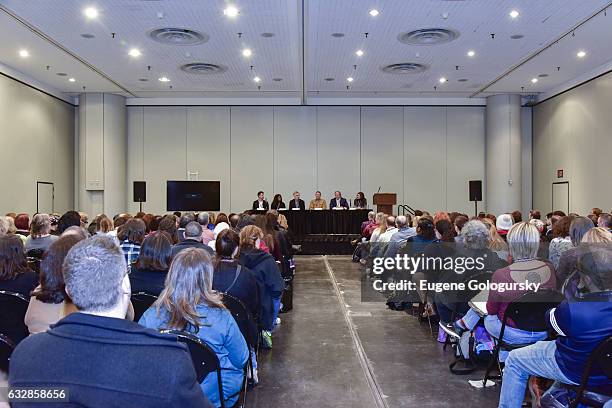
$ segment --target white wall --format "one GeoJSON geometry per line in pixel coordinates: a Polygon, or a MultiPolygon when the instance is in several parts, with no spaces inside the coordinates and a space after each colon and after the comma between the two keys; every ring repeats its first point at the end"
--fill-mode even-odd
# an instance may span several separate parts
{"type": "Polygon", "coordinates": [[[609,212],[612,207],[612,171],[610,171],[610,152],[612,152],[612,116],[609,109],[612,104],[612,75],[608,74],[535,106],[533,110],[533,191],[534,207],[546,212],[553,210],[552,205],[552,182],[569,181],[570,211],[585,214],[589,213],[592,207],[599,207],[609,212]],[[557,178],[557,169],[564,169],[564,176],[561,180],[557,178]]]}
{"type": "Polygon", "coordinates": [[[221,180],[221,206],[223,211],[241,211],[250,206],[258,190],[264,190],[269,200],[279,191],[287,202],[294,190],[299,190],[306,201],[310,200],[315,190],[320,190],[328,201],[339,188],[345,197],[353,198],[357,191],[364,191],[369,203],[380,185],[382,192],[397,192],[398,202],[429,210],[456,210],[471,213],[474,205],[468,201],[468,179],[484,179],[484,107],[474,106],[441,107],[393,106],[245,106],[228,107],[207,106],[128,106],[128,128],[127,207],[130,212],[138,211],[138,203],[132,203],[132,180],[147,180],[148,201],[143,206],[145,211],[160,213],[166,212],[166,179],[186,180],[188,171],[199,171],[199,180],[221,180]]]}
{"type": "Polygon", "coordinates": [[[73,106],[4,76],[0,74],[0,137],[2,157],[0,161],[0,202],[0,214],[11,212],[25,212],[31,214],[36,211],[37,181],[53,182],[55,189],[54,210],[61,213],[74,207],[74,136],[75,110],[73,106]]]}

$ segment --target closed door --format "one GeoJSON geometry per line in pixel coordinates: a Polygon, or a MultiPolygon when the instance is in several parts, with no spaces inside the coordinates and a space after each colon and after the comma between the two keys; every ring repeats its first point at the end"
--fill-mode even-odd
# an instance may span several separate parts
{"type": "Polygon", "coordinates": [[[552,211],[560,210],[566,213],[569,213],[569,182],[561,182],[557,183],[552,183],[552,211]]]}
{"type": "Polygon", "coordinates": [[[37,213],[45,213],[49,214],[54,212],[54,184],[49,182],[37,182],[37,213]]]}

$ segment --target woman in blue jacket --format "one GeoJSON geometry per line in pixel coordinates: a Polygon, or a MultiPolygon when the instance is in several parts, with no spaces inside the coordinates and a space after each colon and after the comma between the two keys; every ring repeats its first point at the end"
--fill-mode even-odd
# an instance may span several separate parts
{"type": "MultiPolygon", "coordinates": [[[[143,326],[155,329],[172,329],[190,332],[196,335],[210,346],[218,356],[222,369],[222,383],[225,402],[225,406],[233,406],[237,401],[242,383],[244,369],[249,353],[245,340],[232,316],[222,303],[221,296],[212,290],[213,266],[210,256],[203,249],[188,248],[176,255],[171,265],[166,282],[166,286],[155,303],[144,313],[139,322],[143,326]]],[[[218,390],[217,373],[212,371],[201,384],[202,391],[217,408],[221,405],[218,390]]]]}

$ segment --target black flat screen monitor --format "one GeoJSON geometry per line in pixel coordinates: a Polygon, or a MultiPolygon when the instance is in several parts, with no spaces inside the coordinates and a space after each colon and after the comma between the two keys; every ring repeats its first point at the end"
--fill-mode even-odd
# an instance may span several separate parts
{"type": "Polygon", "coordinates": [[[220,211],[220,181],[169,181],[167,183],[167,211],[220,211]]]}

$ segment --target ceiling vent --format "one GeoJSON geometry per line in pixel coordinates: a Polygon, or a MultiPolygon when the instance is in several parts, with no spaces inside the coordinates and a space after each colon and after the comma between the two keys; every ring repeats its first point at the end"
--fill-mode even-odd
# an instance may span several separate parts
{"type": "Polygon", "coordinates": [[[414,74],[422,72],[428,69],[428,66],[423,64],[407,62],[408,63],[400,63],[388,65],[381,68],[382,72],[393,74],[414,74]]]}
{"type": "Polygon", "coordinates": [[[207,63],[195,62],[197,63],[191,63],[183,65],[179,68],[183,71],[192,74],[205,75],[214,74],[218,74],[227,71],[227,67],[220,65],[213,64],[207,63]]]}
{"type": "Polygon", "coordinates": [[[163,44],[183,46],[200,44],[208,41],[209,37],[208,35],[193,30],[181,28],[162,28],[153,30],[149,33],[149,37],[155,41],[163,44]]]}
{"type": "Polygon", "coordinates": [[[459,37],[459,31],[439,28],[426,28],[398,34],[398,40],[403,43],[411,45],[425,46],[438,45],[450,42],[459,37]]]}

